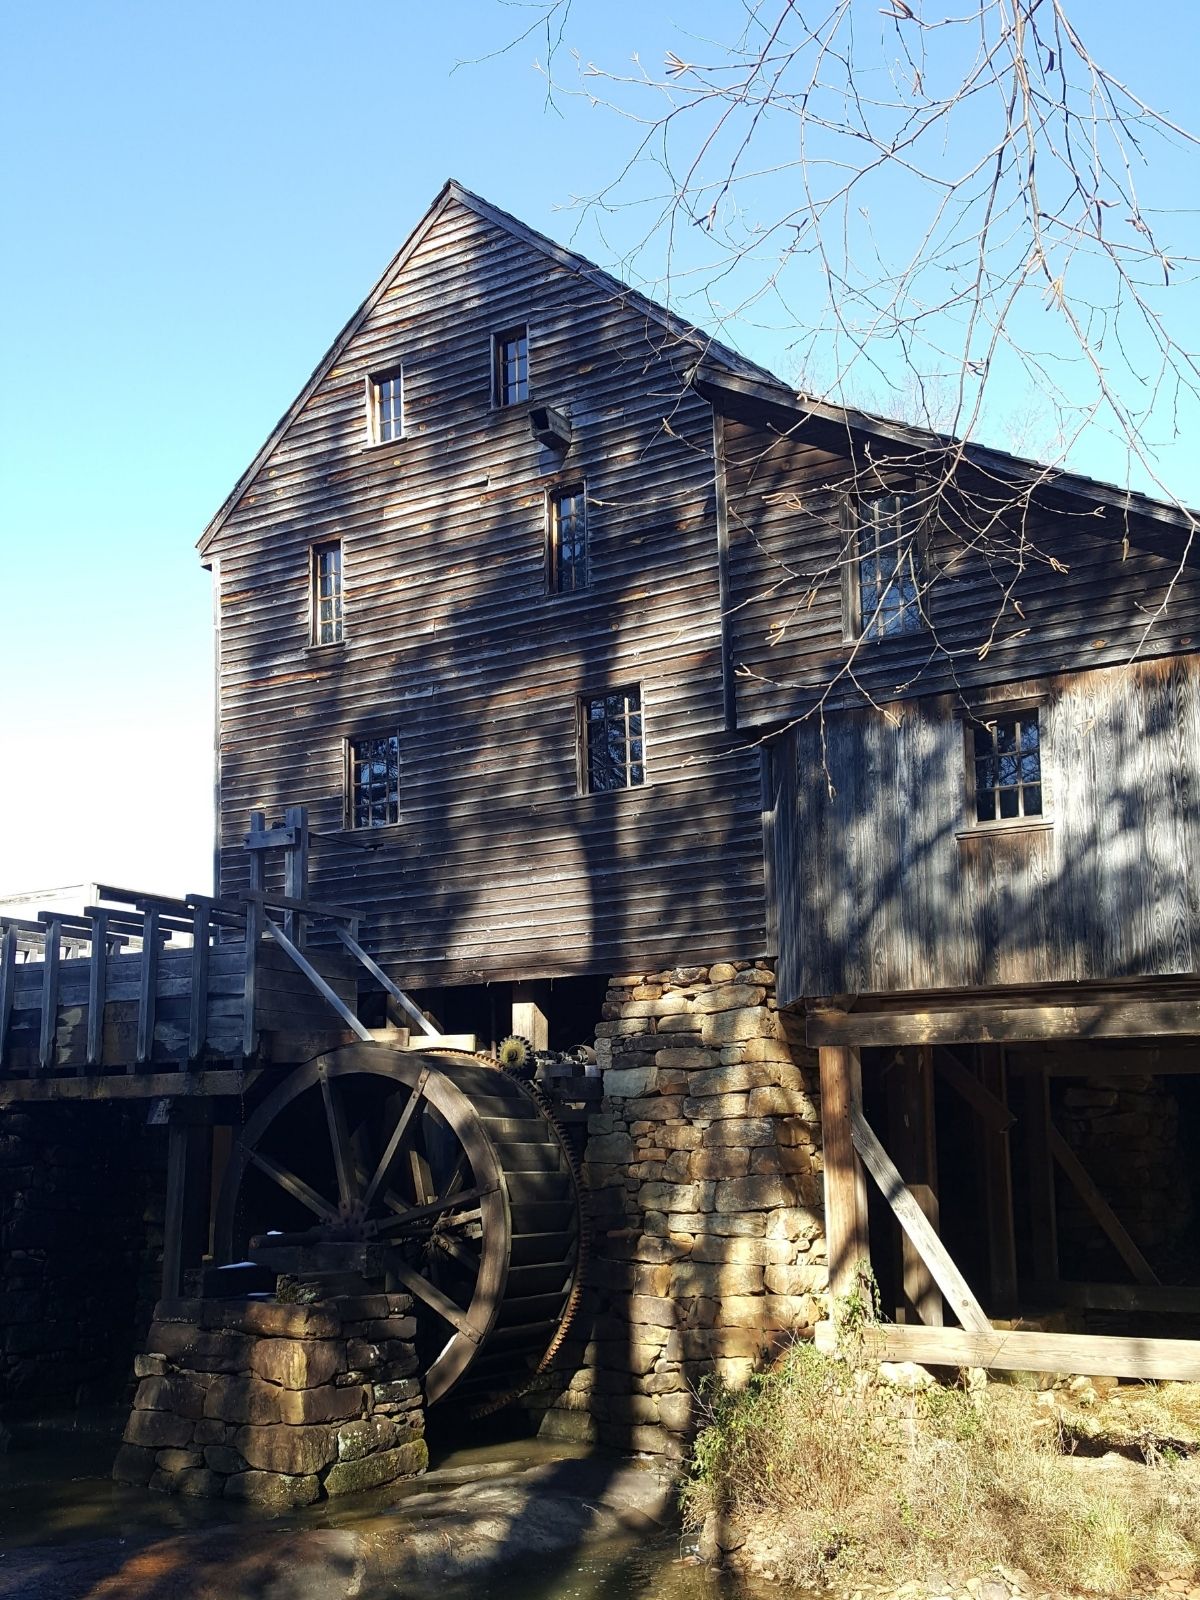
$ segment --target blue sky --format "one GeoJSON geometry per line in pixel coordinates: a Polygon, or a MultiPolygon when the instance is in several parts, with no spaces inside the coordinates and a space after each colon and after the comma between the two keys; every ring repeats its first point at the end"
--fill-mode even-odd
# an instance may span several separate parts
{"type": "MultiPolygon", "coordinates": [[[[0,256],[5,381],[0,390],[0,551],[3,557],[5,711],[0,726],[0,892],[95,877],[177,891],[208,886],[211,843],[210,591],[193,542],[324,350],[448,175],[612,267],[641,235],[638,218],[622,213],[581,222],[570,203],[610,179],[630,138],[630,126],[577,96],[550,110],[533,60],[546,52],[538,37],[475,65],[455,65],[498,49],[533,20],[531,9],[484,0],[413,3],[214,0],[201,4],[9,0],[0,23],[0,138],[5,246],[0,256]]],[[[1151,85],[1157,103],[1187,121],[1198,41],[1192,8],[1166,0],[1149,9],[1157,27],[1128,28],[1128,11],[1111,0],[1088,0],[1086,24],[1133,82],[1151,85]]],[[[578,2],[566,43],[619,69],[635,50],[656,66],[686,35],[723,34],[734,0],[578,2]]],[[[748,353],[788,374],[787,337],[777,318],[733,330],[748,353]]],[[[1194,159],[1159,165],[1163,189],[1200,206],[1194,159]]],[[[1184,497],[1200,500],[1192,449],[1164,455],[1164,470],[1184,497]]],[[[657,271],[653,247],[637,259],[646,279],[657,271]]],[[[1180,312],[1197,322],[1185,284],[1180,312]]]]}

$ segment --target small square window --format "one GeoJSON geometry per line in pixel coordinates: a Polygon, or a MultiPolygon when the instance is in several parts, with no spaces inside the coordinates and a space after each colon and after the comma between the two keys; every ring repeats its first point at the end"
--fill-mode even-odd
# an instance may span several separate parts
{"type": "Polygon", "coordinates": [[[549,497],[548,536],[548,581],[551,592],[566,593],[586,588],[588,581],[588,534],[585,491],[582,484],[552,491],[549,497]]]}
{"type": "Polygon", "coordinates": [[[1040,817],[1043,813],[1043,802],[1038,709],[1033,708],[972,724],[970,732],[974,768],[973,781],[975,820],[980,823],[1014,820],[1025,817],[1040,817]]]}
{"type": "Polygon", "coordinates": [[[399,822],[399,736],[394,734],[349,741],[348,749],[347,794],[347,823],[354,828],[369,828],[389,825],[399,822]]]}
{"type": "Polygon", "coordinates": [[[920,507],[917,495],[893,493],[860,500],[854,505],[854,546],[850,568],[848,636],[875,640],[919,633],[928,625],[921,605],[925,579],[919,524],[920,507]]]}
{"type": "Polygon", "coordinates": [[[527,328],[520,327],[495,335],[493,351],[493,395],[495,404],[502,407],[514,405],[529,400],[529,350],[527,328]]]}
{"type": "Polygon", "coordinates": [[[398,368],[393,371],[368,378],[368,429],[371,443],[385,443],[402,439],[404,431],[403,406],[403,372],[398,368]]]}
{"type": "Polygon", "coordinates": [[[313,645],[327,645],[341,642],[343,637],[342,578],[342,544],[338,541],[313,546],[311,557],[310,587],[311,641],[313,645]]]}
{"type": "Polygon", "coordinates": [[[632,686],[614,690],[602,696],[583,699],[580,703],[581,771],[584,793],[604,792],[645,784],[644,747],[640,687],[632,686]]]}

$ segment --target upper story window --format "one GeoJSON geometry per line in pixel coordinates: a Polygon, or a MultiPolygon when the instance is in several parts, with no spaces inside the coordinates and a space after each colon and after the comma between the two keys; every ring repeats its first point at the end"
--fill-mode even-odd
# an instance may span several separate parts
{"type": "Polygon", "coordinates": [[[342,546],[340,540],[314,546],[311,555],[311,641],[315,646],[341,643],[343,636],[342,581],[342,546]]]}
{"type": "Polygon", "coordinates": [[[1042,816],[1043,810],[1039,717],[1035,707],[974,723],[971,728],[974,764],[974,802],[975,820],[980,823],[1042,816]]]}
{"type": "Polygon", "coordinates": [[[581,736],[581,774],[585,793],[605,792],[643,784],[645,780],[644,751],[640,687],[636,685],[613,690],[603,696],[583,699],[580,704],[581,736]]]}
{"type": "Polygon", "coordinates": [[[852,504],[853,544],[846,570],[848,581],[844,586],[847,637],[874,640],[914,634],[927,627],[922,601],[925,579],[919,496],[911,494],[891,493],[870,498],[861,498],[852,504]]]}
{"type": "Polygon", "coordinates": [[[523,326],[508,330],[495,336],[493,347],[493,396],[495,404],[502,407],[521,403],[529,399],[529,349],[527,329],[523,326]]]}
{"type": "Polygon", "coordinates": [[[374,443],[383,443],[401,439],[403,435],[403,373],[399,367],[392,371],[368,378],[368,424],[370,441],[374,443]]]}
{"type": "Polygon", "coordinates": [[[353,829],[384,826],[399,822],[399,735],[377,736],[349,741],[347,771],[347,822],[353,829]]]}
{"type": "Polygon", "coordinates": [[[588,537],[585,487],[581,484],[552,491],[549,497],[548,512],[548,581],[551,592],[562,593],[573,592],[588,586],[588,537]]]}

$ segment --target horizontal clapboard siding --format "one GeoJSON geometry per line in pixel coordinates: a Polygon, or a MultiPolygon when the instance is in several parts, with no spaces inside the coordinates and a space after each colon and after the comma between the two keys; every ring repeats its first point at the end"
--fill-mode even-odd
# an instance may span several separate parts
{"type": "Polygon", "coordinates": [[[854,478],[851,459],[831,444],[828,429],[802,425],[791,435],[730,418],[724,424],[730,535],[730,597],[739,725],[747,729],[785,720],[820,702],[830,706],[925,695],[957,686],[966,691],[1024,678],[1160,655],[1191,647],[1200,636],[1200,578],[1184,532],[1101,508],[1080,498],[1015,510],[999,480],[963,468],[959,506],[969,506],[977,525],[1006,504],[1007,533],[970,542],[962,512],[947,497],[929,542],[931,632],[855,645],[843,642],[840,562],[843,558],[842,503],[854,478]],[[1017,560],[1018,530],[1026,542],[1017,560]]]}
{"type": "Polygon", "coordinates": [[[1046,828],[972,829],[960,700],[950,695],[916,699],[884,712],[870,707],[829,716],[823,728],[806,721],[776,742],[775,872],[780,900],[780,999],[1185,975],[1200,970],[1200,657],[1190,654],[1016,685],[1022,695],[1039,695],[1046,828]]]}
{"type": "Polygon", "coordinates": [[[763,950],[764,926],[759,758],[724,730],[711,409],[682,380],[696,350],[648,322],[644,313],[462,203],[450,202],[426,233],[225,517],[207,551],[220,573],[220,825],[223,887],[236,890],[246,879],[239,847],[251,808],[307,804],[315,832],[312,893],[366,909],[366,942],[400,981],[417,986],[591,972],[763,950]],[[578,796],[576,700],[634,682],[643,686],[649,783],[634,791],[578,796]],[[345,740],[394,730],[401,737],[401,824],[369,836],[380,848],[363,852],[364,833],[343,833],[345,740]],[[534,441],[524,407],[498,411],[490,403],[491,334],[527,323],[533,398],[570,414],[574,444],[563,461],[534,441]],[[546,492],[583,478],[587,483],[592,585],[576,596],[545,593],[546,492]],[[330,538],[343,541],[345,643],[309,648],[308,547],[330,538]],[[366,442],[365,376],[404,363],[406,438],[380,447],[366,442]]]}

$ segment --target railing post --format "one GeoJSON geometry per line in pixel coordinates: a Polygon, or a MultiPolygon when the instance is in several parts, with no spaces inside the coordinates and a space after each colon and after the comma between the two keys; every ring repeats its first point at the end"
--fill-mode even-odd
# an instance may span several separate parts
{"type": "MultiPolygon", "coordinates": [[[[284,826],[295,833],[296,842],[285,847],[285,883],[284,892],[287,897],[302,900],[307,892],[309,839],[306,806],[286,807],[284,826]]],[[[306,932],[304,913],[289,909],[284,914],[283,928],[288,938],[300,949],[304,949],[306,932]]]]}
{"type": "Polygon", "coordinates": [[[149,1062],[152,1056],[154,1038],[159,937],[159,911],[153,907],[144,911],[142,938],[143,943],[140,973],[136,1057],[137,1064],[149,1062]]]}
{"type": "Polygon", "coordinates": [[[197,897],[193,912],[191,975],[188,1058],[190,1065],[199,1058],[206,1044],[209,971],[210,959],[210,921],[211,901],[206,897],[197,897]]]}
{"type": "Polygon", "coordinates": [[[39,1051],[39,1065],[43,1070],[52,1066],[55,1060],[61,925],[57,919],[52,919],[47,925],[43,936],[44,944],[44,960],[39,1051]]]}
{"type": "Polygon", "coordinates": [[[103,1035],[108,949],[108,914],[100,909],[92,914],[92,939],[89,975],[89,1008],[87,1030],[87,1066],[93,1068],[101,1064],[103,1052],[103,1035]]]}
{"type": "Polygon", "coordinates": [[[261,901],[251,897],[245,900],[244,1006],[243,1015],[243,1054],[248,1057],[254,1054],[258,1040],[256,1024],[256,973],[259,943],[261,938],[263,910],[261,901]]]}
{"type": "Polygon", "coordinates": [[[0,946],[0,1065],[2,1065],[7,1041],[7,1035],[13,1004],[16,978],[15,974],[18,934],[16,927],[8,927],[4,931],[0,946]]]}

